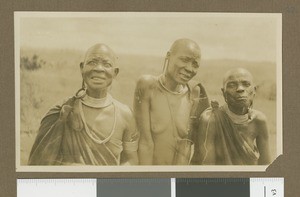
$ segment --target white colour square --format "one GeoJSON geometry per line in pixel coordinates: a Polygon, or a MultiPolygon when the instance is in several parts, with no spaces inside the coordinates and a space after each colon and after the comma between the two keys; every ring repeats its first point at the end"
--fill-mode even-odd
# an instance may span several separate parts
{"type": "Polygon", "coordinates": [[[284,178],[250,178],[250,197],[284,197],[284,178]]]}
{"type": "Polygon", "coordinates": [[[43,196],[44,197],[97,197],[97,179],[17,179],[17,197],[39,197],[43,196]]]}

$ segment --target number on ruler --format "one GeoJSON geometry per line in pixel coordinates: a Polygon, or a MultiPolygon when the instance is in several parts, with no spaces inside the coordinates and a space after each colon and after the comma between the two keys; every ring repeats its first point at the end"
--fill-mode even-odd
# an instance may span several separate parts
{"type": "Polygon", "coordinates": [[[277,190],[275,189],[273,189],[271,190],[272,196],[276,196],[277,192],[277,190]]]}

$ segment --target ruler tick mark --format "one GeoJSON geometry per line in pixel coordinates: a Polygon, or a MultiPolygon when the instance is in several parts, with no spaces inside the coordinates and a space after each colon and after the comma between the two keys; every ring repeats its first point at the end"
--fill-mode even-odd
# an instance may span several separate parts
{"type": "Polygon", "coordinates": [[[266,197],[266,186],[264,186],[264,197],[266,197]]]}

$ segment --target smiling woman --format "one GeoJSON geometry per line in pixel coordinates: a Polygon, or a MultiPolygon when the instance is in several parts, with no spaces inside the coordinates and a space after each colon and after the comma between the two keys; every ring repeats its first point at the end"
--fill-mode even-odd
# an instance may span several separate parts
{"type": "Polygon", "coordinates": [[[131,110],[125,105],[112,98],[108,92],[108,88],[119,71],[115,64],[116,57],[112,50],[107,46],[103,44],[96,44],[87,51],[84,62],[80,64],[80,67],[83,79],[83,88],[75,95],[62,104],[58,105],[51,109],[42,120],[39,131],[31,151],[29,161],[29,165],[105,165],[138,164],[137,152],[137,148],[139,136],[135,128],[135,122],[131,110]]]}
{"type": "Polygon", "coordinates": [[[110,48],[105,45],[101,44],[97,44],[92,47],[87,51],[84,63],[81,66],[81,70],[82,76],[84,81],[87,86],[87,91],[88,95],[98,98],[105,97],[107,93],[107,88],[111,85],[113,78],[115,78],[119,71],[119,68],[116,67],[115,64],[116,57],[114,53],[110,48]]]}
{"type": "MultiPolygon", "coordinates": [[[[199,88],[190,84],[191,79],[197,74],[199,66],[200,56],[200,48],[196,42],[185,38],[176,40],[171,47],[166,56],[163,73],[159,76],[142,75],[137,83],[135,93],[134,108],[137,125],[141,135],[139,146],[139,154],[140,164],[145,165],[186,165],[190,163],[193,154],[191,149],[193,143],[197,144],[197,141],[194,141],[194,133],[190,127],[190,117],[195,115],[190,113],[199,106],[204,109],[208,106],[208,101],[203,86],[199,91],[199,88]],[[195,105],[194,95],[199,95],[200,92],[203,95],[202,104],[195,105]]],[[[197,149],[194,155],[197,159],[197,149]]],[[[199,109],[199,114],[202,112],[199,109]]]]}

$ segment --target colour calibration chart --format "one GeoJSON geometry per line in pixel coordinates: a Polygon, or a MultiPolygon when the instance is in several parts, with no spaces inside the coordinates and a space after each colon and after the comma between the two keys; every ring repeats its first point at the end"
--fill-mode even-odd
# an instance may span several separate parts
{"type": "Polygon", "coordinates": [[[284,178],[273,177],[275,178],[191,178],[141,179],[17,179],[17,197],[102,197],[115,197],[119,196],[126,197],[230,197],[234,196],[239,197],[284,197],[284,178]]]}

